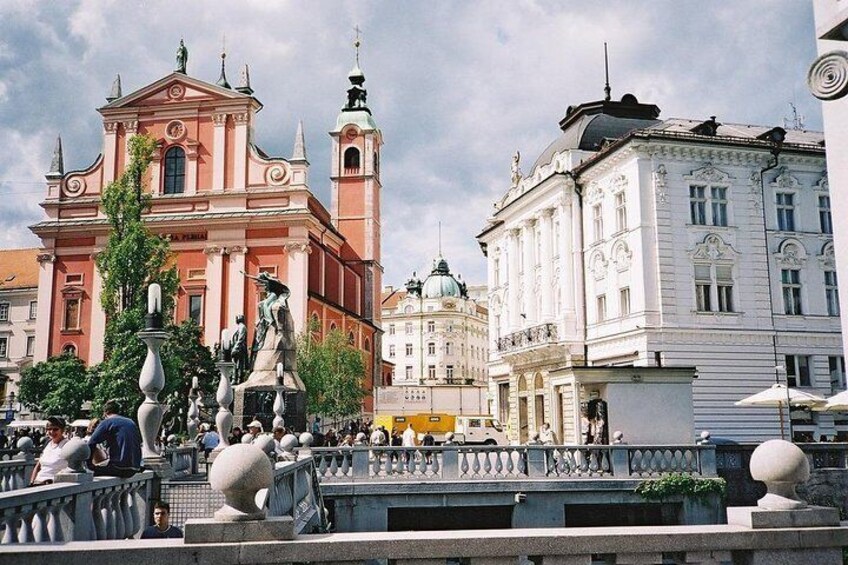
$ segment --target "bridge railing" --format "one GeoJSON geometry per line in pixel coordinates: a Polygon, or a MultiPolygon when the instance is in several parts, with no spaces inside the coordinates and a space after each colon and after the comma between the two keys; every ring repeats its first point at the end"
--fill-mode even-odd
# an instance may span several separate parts
{"type": "Polygon", "coordinates": [[[197,474],[198,470],[198,448],[195,446],[183,446],[174,448],[165,448],[164,455],[173,470],[173,479],[178,479],[197,474]]]}
{"type": "Polygon", "coordinates": [[[35,461],[32,456],[26,456],[16,459],[4,460],[0,461],[0,493],[8,492],[28,487],[30,483],[32,471],[35,465],[35,461]]]}
{"type": "Polygon", "coordinates": [[[293,518],[295,533],[311,533],[315,531],[322,531],[326,524],[326,518],[323,513],[324,505],[319,486],[319,482],[314,463],[312,459],[307,458],[294,462],[278,463],[275,468],[273,485],[268,494],[267,505],[269,516],[288,516],[293,518]]]}
{"type": "Polygon", "coordinates": [[[419,480],[478,480],[616,478],[639,479],[658,477],[671,473],[681,473],[709,477],[716,477],[715,445],[632,446],[626,445],[534,446],[449,446],[427,447],[371,447],[363,446],[332,448],[313,448],[312,453],[318,475],[322,481],[419,480]]]}
{"type": "Polygon", "coordinates": [[[147,512],[147,502],[150,498],[154,473],[144,472],[127,479],[99,477],[87,483],[57,483],[0,493],[0,545],[28,543],[124,539],[134,536],[143,527],[147,512]]]}

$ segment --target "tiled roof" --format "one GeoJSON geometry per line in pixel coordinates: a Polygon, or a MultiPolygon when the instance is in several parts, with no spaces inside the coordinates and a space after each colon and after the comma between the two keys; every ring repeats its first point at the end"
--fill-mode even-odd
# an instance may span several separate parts
{"type": "Polygon", "coordinates": [[[33,248],[15,249],[0,250],[0,291],[13,288],[30,288],[38,286],[39,265],[37,261],[38,249],[33,248]]]}
{"type": "Polygon", "coordinates": [[[385,289],[382,291],[381,304],[383,309],[392,309],[396,307],[400,300],[406,296],[407,292],[406,290],[395,289],[391,290],[385,289]]]}

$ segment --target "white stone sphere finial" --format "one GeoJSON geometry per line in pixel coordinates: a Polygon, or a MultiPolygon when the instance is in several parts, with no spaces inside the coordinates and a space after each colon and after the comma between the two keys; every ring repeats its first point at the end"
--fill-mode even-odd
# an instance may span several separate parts
{"type": "Polygon", "coordinates": [[[214,513],[215,519],[221,521],[237,521],[260,520],[265,519],[265,510],[257,507],[255,500],[258,490],[270,488],[273,481],[273,466],[264,452],[254,445],[238,444],[229,447],[220,452],[213,463],[209,475],[209,481],[212,488],[224,494],[226,503],[214,513]]]}
{"type": "Polygon", "coordinates": [[[794,444],[784,440],[775,439],[767,441],[756,448],[752,454],[750,461],[750,471],[753,479],[764,482],[767,488],[767,494],[758,501],[758,507],[767,510],[792,510],[804,508],[808,505],[799,498],[795,491],[797,485],[807,481],[810,476],[810,467],[806,456],[802,450],[794,444]]]}
{"type": "Polygon", "coordinates": [[[89,459],[91,453],[89,445],[83,439],[75,437],[71,439],[62,447],[61,452],[62,457],[67,461],[68,465],[67,470],[71,473],[87,473],[84,463],[89,459]]]}

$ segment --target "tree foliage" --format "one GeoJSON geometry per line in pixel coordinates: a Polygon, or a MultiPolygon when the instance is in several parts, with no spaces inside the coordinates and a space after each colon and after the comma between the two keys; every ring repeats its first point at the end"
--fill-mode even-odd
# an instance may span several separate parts
{"type": "Polygon", "coordinates": [[[367,393],[364,387],[365,365],[362,352],[350,345],[342,331],[333,330],[320,342],[315,336],[316,328],[311,326],[308,330],[297,337],[297,371],[306,388],[307,412],[335,419],[339,419],[360,413],[362,400],[367,393]]]}
{"type": "Polygon", "coordinates": [[[82,403],[92,398],[93,382],[83,362],[73,354],[62,354],[24,369],[20,383],[19,400],[34,411],[49,415],[58,415],[73,419],[82,416],[82,403]]]}

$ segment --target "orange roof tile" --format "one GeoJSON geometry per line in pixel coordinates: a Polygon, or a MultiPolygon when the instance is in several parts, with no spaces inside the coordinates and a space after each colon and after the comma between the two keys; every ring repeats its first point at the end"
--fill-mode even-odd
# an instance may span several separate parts
{"type": "Polygon", "coordinates": [[[29,288],[38,286],[39,266],[37,258],[40,249],[34,248],[12,249],[0,250],[0,291],[15,288],[29,288]]]}
{"type": "Polygon", "coordinates": [[[391,291],[383,290],[381,298],[382,308],[387,309],[395,308],[400,300],[406,296],[407,292],[408,291],[404,290],[395,289],[391,291]]]}

